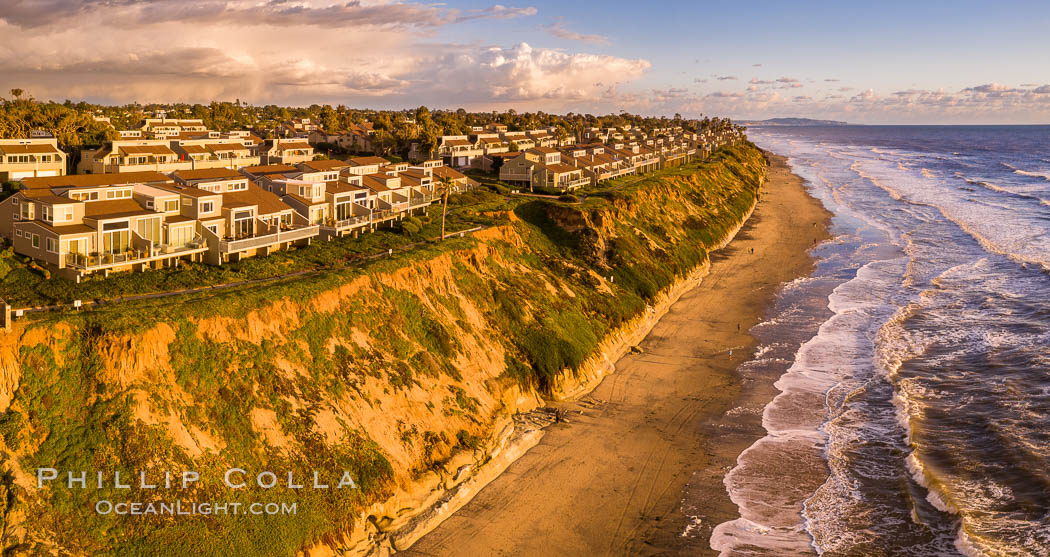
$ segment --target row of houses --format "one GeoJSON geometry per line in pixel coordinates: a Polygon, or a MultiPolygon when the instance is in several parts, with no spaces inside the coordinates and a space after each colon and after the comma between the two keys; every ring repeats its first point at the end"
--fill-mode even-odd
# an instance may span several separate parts
{"type": "Polygon", "coordinates": [[[20,177],[20,190],[0,204],[0,235],[14,246],[14,250],[67,277],[78,280],[88,274],[178,266],[182,260],[218,265],[349,234],[356,235],[410,215],[424,213],[447,183],[452,193],[475,187],[476,183],[435,159],[418,165],[393,164],[380,157],[363,157],[346,161],[328,160],[256,165],[242,168],[181,168],[166,173],[155,169],[62,176],[20,177]]]}
{"type": "Polygon", "coordinates": [[[315,129],[304,135],[301,133],[296,137],[305,138],[312,144],[325,143],[335,145],[345,151],[374,153],[375,149],[374,139],[375,131],[372,123],[366,122],[362,124],[349,124],[348,128],[337,133],[330,133],[320,129],[315,129]]]}
{"type": "MultiPolygon", "coordinates": [[[[95,150],[83,150],[76,169],[78,174],[96,174],[153,171],[167,173],[183,170],[218,168],[236,169],[264,164],[296,164],[312,160],[315,156],[315,148],[305,139],[276,139],[264,141],[247,131],[223,133],[205,130],[201,132],[184,132],[162,139],[122,139],[113,141],[95,150]]],[[[0,182],[17,181],[23,178],[64,176],[67,172],[67,155],[58,146],[55,138],[28,138],[24,139],[0,139],[0,182]]]]}
{"type": "Polygon", "coordinates": [[[614,139],[607,143],[593,143],[564,146],[559,149],[547,147],[533,147],[521,152],[487,155],[482,166],[498,170],[501,181],[533,189],[540,188],[570,191],[586,186],[592,186],[620,176],[646,173],[683,164],[706,156],[723,142],[716,141],[700,143],[695,139],[680,136],[677,140],[665,141],[661,138],[651,143],[653,147],[640,145],[636,142],[630,144],[614,139]]]}
{"type": "Polygon", "coordinates": [[[563,183],[582,184],[587,182],[566,166],[580,170],[579,174],[595,183],[627,173],[641,173],[681,163],[709,153],[719,146],[740,139],[739,133],[715,131],[692,132],[679,126],[647,130],[626,125],[620,128],[589,128],[582,131],[580,141],[573,135],[559,134],[555,128],[508,132],[505,125],[491,124],[473,134],[442,137],[435,154],[450,166],[458,168],[475,168],[490,172],[499,171],[502,180],[536,186],[563,183]],[[552,155],[554,151],[561,153],[560,158],[552,155]],[[532,173],[539,173],[535,182],[532,173]]]}

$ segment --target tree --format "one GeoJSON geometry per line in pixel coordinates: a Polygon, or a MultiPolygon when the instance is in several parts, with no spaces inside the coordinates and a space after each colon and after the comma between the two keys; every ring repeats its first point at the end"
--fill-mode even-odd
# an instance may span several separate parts
{"type": "Polygon", "coordinates": [[[441,240],[446,239],[446,228],[447,206],[449,193],[454,185],[454,181],[450,178],[446,177],[439,182],[443,185],[442,200],[443,207],[442,211],[441,234],[441,240]]]}

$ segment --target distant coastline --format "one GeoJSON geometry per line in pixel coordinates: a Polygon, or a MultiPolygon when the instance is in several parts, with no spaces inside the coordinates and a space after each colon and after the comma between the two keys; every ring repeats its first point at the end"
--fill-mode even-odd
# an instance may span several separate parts
{"type": "Polygon", "coordinates": [[[849,122],[829,120],[821,120],[805,118],[773,118],[764,120],[751,120],[738,122],[742,125],[747,126],[842,126],[849,125],[849,122]]]}

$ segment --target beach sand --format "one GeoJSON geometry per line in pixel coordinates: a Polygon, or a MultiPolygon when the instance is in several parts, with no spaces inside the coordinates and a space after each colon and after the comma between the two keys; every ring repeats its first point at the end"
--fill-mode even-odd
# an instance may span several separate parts
{"type": "Polygon", "coordinates": [[[707,541],[714,525],[738,517],[736,507],[729,499],[721,480],[740,452],[764,434],[758,415],[726,417],[725,412],[744,402],[751,406],[759,399],[770,400],[777,393],[772,384],[743,386],[734,368],[751,356],[756,341],[746,332],[766,314],[780,284],[811,273],[813,263],[806,251],[827,236],[828,213],[808,194],[782,158],[775,155],[756,211],[728,247],[712,255],[712,270],[700,286],[683,295],[640,345],[643,352],[622,357],[613,373],[586,397],[556,405],[567,412],[568,422],[551,425],[542,440],[462,508],[403,553],[407,555],[589,555],[712,554],[707,541]],[[680,511],[685,483],[690,482],[690,494],[709,493],[700,506],[698,531],[686,538],[680,535],[692,521],[680,511]]]}

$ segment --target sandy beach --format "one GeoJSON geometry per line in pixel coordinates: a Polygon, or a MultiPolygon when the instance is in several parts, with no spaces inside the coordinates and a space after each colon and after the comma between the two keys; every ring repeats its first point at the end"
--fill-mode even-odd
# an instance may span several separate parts
{"type": "Polygon", "coordinates": [[[826,236],[827,212],[806,193],[799,178],[791,174],[783,158],[773,156],[768,178],[753,216],[728,247],[713,255],[710,275],[678,301],[641,344],[641,353],[627,355],[617,362],[616,370],[585,398],[557,405],[568,413],[568,422],[551,425],[541,442],[483,490],[472,501],[403,553],[410,555],[578,555],[711,554],[706,542],[713,526],[738,515],[722,484],[723,473],[733,465],[738,454],[764,433],[756,415],[726,417],[726,411],[743,403],[771,399],[776,392],[771,384],[743,386],[734,369],[751,355],[755,341],[747,332],[768,311],[779,285],[810,272],[813,264],[806,251],[826,236]],[[709,493],[699,511],[700,534],[684,538],[680,535],[691,522],[680,510],[683,490],[689,481],[691,493],[709,493]]]}

